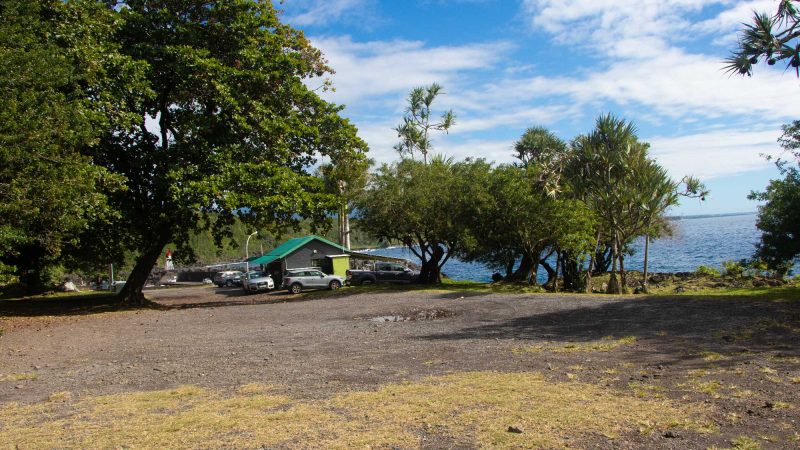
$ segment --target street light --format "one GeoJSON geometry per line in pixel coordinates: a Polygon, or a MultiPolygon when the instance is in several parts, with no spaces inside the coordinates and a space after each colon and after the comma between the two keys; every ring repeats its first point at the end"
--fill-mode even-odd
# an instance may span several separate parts
{"type": "Polygon", "coordinates": [[[249,235],[246,241],[246,256],[245,260],[246,268],[246,273],[249,272],[249,260],[248,262],[249,256],[249,241],[251,237],[258,234],[258,231],[255,231],[249,235]]]}

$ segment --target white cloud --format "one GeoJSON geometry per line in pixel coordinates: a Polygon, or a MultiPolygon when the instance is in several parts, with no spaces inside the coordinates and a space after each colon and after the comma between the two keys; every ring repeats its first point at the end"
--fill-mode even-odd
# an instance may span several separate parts
{"type": "Polygon", "coordinates": [[[529,15],[532,26],[552,34],[560,42],[571,44],[587,45],[605,54],[620,57],[644,57],[668,48],[668,41],[681,38],[681,32],[691,28],[691,22],[685,15],[700,12],[703,8],[716,3],[725,3],[725,0],[646,0],[630,1],[608,0],[524,0],[523,7],[529,15]]]}
{"type": "Polygon", "coordinates": [[[732,7],[725,9],[714,17],[696,23],[692,28],[701,32],[724,35],[715,42],[720,43],[736,43],[736,33],[741,27],[743,22],[749,23],[752,16],[753,12],[763,12],[774,13],[778,7],[774,0],[754,0],[735,3],[732,7]]]}
{"type": "Polygon", "coordinates": [[[287,15],[287,21],[296,26],[322,25],[338,21],[349,16],[355,17],[368,16],[370,13],[368,9],[370,0],[287,0],[284,5],[287,15]]]}
{"type": "Polygon", "coordinates": [[[744,131],[729,129],[675,137],[654,137],[648,140],[651,145],[651,153],[670,173],[676,179],[686,175],[694,175],[706,180],[762,169],[770,165],[761,154],[777,155],[780,150],[776,141],[780,131],[744,131]]]}
{"type": "MultiPolygon", "coordinates": [[[[730,77],[724,70],[723,55],[710,56],[687,51],[680,46],[690,36],[697,38],[698,33],[726,33],[734,37],[738,21],[749,19],[753,10],[774,10],[776,6],[774,1],[688,0],[642,0],[634,2],[622,2],[611,0],[526,0],[524,5],[532,24],[553,34],[559,42],[571,45],[589,45],[596,49],[600,61],[593,72],[579,77],[535,77],[527,80],[529,86],[515,89],[530,96],[567,95],[580,103],[611,102],[624,106],[639,105],[654,109],[658,114],[687,119],[698,116],[715,118],[730,115],[748,115],[777,119],[791,118],[797,114],[796,105],[800,104],[800,83],[796,77],[784,74],[781,70],[761,70],[754,78],[730,77]],[[710,19],[698,22],[695,15],[711,5],[723,9],[710,19]]],[[[703,35],[701,41],[714,38],[703,35]]],[[[520,85],[522,80],[514,80],[513,84],[520,85]]]]}
{"type": "Polygon", "coordinates": [[[336,92],[327,94],[328,98],[339,103],[349,103],[365,99],[369,99],[388,94],[398,94],[402,99],[412,87],[437,82],[444,85],[447,91],[466,70],[487,69],[501,59],[510,47],[504,43],[489,43],[455,46],[426,47],[423,42],[401,40],[387,41],[355,42],[349,37],[312,38],[313,45],[321,49],[336,73],[332,78],[336,92]]]}

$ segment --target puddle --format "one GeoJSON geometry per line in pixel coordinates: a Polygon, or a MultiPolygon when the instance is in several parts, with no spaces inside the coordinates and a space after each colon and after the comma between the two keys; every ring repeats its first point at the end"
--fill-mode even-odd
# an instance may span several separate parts
{"type": "Polygon", "coordinates": [[[386,315],[372,317],[367,319],[372,322],[377,322],[381,323],[388,322],[401,322],[438,319],[448,317],[454,315],[450,311],[442,309],[427,309],[423,310],[415,310],[404,314],[386,315]]]}

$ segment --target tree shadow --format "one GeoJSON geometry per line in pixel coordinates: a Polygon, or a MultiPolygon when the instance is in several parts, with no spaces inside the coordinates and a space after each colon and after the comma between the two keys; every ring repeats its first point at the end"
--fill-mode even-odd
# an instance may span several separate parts
{"type": "Polygon", "coordinates": [[[77,295],[40,298],[31,298],[8,300],[0,300],[0,317],[26,317],[59,316],[88,315],[118,311],[148,309],[155,309],[159,305],[149,302],[141,306],[132,306],[120,305],[114,294],[101,295],[93,294],[77,295]]]}
{"type": "Polygon", "coordinates": [[[628,354],[628,358],[658,359],[660,363],[684,362],[689,361],[699,362],[711,352],[719,353],[722,357],[716,364],[721,365],[736,363],[737,356],[767,351],[778,351],[785,356],[800,356],[800,310],[793,304],[771,301],[744,300],[737,296],[691,297],[658,297],[603,299],[594,304],[585,301],[573,307],[568,303],[553,302],[552,306],[543,306],[540,313],[465,328],[455,331],[427,335],[420,338],[431,341],[482,340],[519,340],[521,346],[537,344],[554,347],[616,339],[632,336],[642,345],[633,346],[628,354]]]}

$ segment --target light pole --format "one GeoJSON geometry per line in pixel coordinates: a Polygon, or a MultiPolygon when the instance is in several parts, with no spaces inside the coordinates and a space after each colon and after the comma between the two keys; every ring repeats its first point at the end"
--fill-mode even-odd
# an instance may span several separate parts
{"type": "Polygon", "coordinates": [[[249,255],[249,241],[251,237],[258,234],[258,231],[255,231],[249,235],[246,241],[246,257],[245,259],[246,269],[245,273],[249,272],[249,261],[248,263],[249,255]]]}

